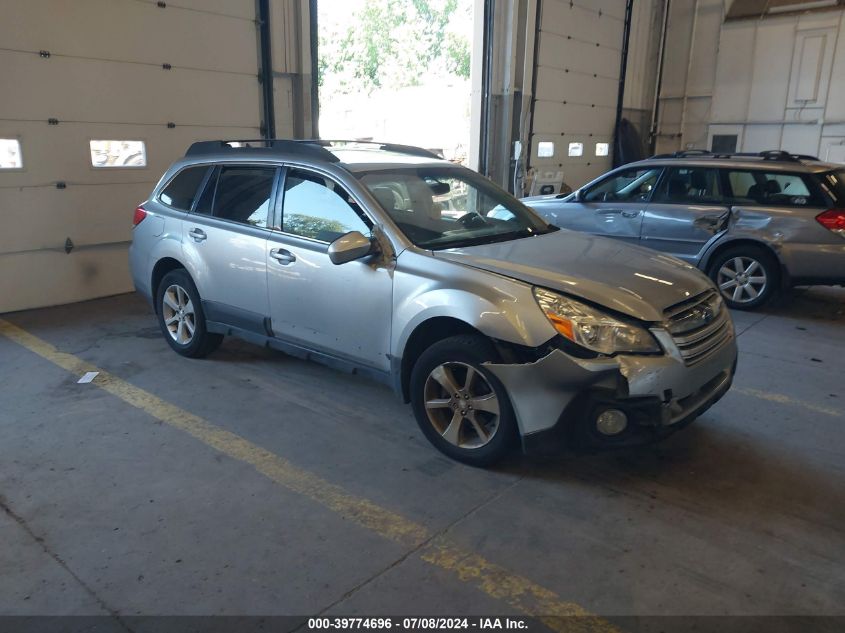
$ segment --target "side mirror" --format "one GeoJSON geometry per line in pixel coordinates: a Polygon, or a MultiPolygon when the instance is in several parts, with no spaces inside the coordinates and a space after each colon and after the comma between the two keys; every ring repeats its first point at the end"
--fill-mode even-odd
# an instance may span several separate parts
{"type": "Polygon", "coordinates": [[[329,245],[328,250],[329,257],[333,264],[338,265],[359,259],[368,255],[373,251],[373,244],[371,240],[358,231],[351,231],[338,238],[329,245]]]}

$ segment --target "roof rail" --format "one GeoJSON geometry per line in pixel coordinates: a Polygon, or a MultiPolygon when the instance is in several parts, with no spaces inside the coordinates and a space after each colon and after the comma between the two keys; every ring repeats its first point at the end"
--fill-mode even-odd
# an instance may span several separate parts
{"type": "Polygon", "coordinates": [[[718,159],[745,158],[758,158],[770,161],[776,161],[799,162],[803,160],[810,161],[819,161],[817,157],[804,154],[792,154],[783,150],[769,150],[756,153],[748,152],[716,153],[701,149],[693,149],[675,152],[670,154],[661,154],[652,156],[653,159],[682,158],[690,158],[694,157],[718,159]]]}
{"type": "Polygon", "coordinates": [[[313,143],[328,147],[335,145],[361,145],[374,146],[378,149],[398,153],[442,160],[443,157],[431,151],[421,147],[401,144],[372,141],[341,139],[319,139],[308,141],[313,143]]]}
{"type": "Polygon", "coordinates": [[[287,139],[239,139],[231,140],[202,141],[193,143],[188,149],[185,156],[189,157],[232,152],[243,152],[267,154],[283,153],[304,156],[328,162],[339,162],[338,158],[318,142],[308,140],[304,141],[287,139]]]}

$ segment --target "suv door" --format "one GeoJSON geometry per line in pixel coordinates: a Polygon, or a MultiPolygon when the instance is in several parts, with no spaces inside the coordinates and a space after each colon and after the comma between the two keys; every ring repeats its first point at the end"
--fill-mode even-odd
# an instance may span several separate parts
{"type": "Polygon", "coordinates": [[[727,202],[723,196],[718,169],[702,166],[680,166],[668,168],[645,212],[641,233],[641,243],[645,246],[668,253],[694,264],[698,261],[705,245],[718,234],[727,229],[730,212],[727,202]]]}
{"type": "Polygon", "coordinates": [[[328,244],[347,232],[357,231],[371,237],[373,224],[360,205],[337,181],[316,171],[290,166],[286,171],[276,229],[271,233],[266,247],[271,325],[274,335],[293,343],[383,371],[390,370],[389,351],[392,311],[392,264],[381,254],[339,265],[333,264],[328,255],[328,244]]]}
{"type": "Polygon", "coordinates": [[[560,216],[559,222],[551,221],[567,228],[619,239],[630,242],[638,242],[645,208],[662,171],[661,167],[638,167],[614,172],[601,181],[579,192],[577,200],[560,208],[558,212],[560,216]]]}
{"type": "Polygon", "coordinates": [[[266,246],[269,229],[271,204],[274,200],[280,171],[277,166],[232,164],[216,166],[210,174],[194,209],[183,221],[183,252],[191,266],[207,319],[259,333],[266,333],[265,320],[269,313],[267,294],[266,246]]]}

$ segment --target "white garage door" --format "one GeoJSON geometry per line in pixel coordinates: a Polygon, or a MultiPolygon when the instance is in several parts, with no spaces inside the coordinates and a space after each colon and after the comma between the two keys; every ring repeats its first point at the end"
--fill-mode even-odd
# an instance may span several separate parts
{"type": "Polygon", "coordinates": [[[132,290],[126,263],[132,211],[148,194],[169,163],[181,156],[193,140],[213,138],[253,138],[259,136],[260,98],[254,0],[179,0],[175,3],[140,0],[4,0],[0,28],[0,260],[0,312],[76,301],[132,290]],[[91,141],[120,141],[112,144],[96,144],[92,165],[91,141]]]}
{"type": "Polygon", "coordinates": [[[545,0],[541,5],[538,57],[530,165],[545,174],[561,171],[566,182],[575,188],[611,168],[613,127],[615,121],[625,4],[622,0],[545,0]]]}

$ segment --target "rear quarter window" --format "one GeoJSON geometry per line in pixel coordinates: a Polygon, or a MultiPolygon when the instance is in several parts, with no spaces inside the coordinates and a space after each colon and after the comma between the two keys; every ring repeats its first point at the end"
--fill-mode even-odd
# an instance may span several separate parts
{"type": "Polygon", "coordinates": [[[732,204],[747,206],[758,206],[807,207],[824,206],[823,199],[809,174],[757,170],[725,169],[727,184],[730,190],[730,199],[732,204]]]}
{"type": "Polygon", "coordinates": [[[176,209],[189,211],[208,170],[209,166],[199,166],[184,168],[167,184],[158,196],[159,201],[176,209]]]}

